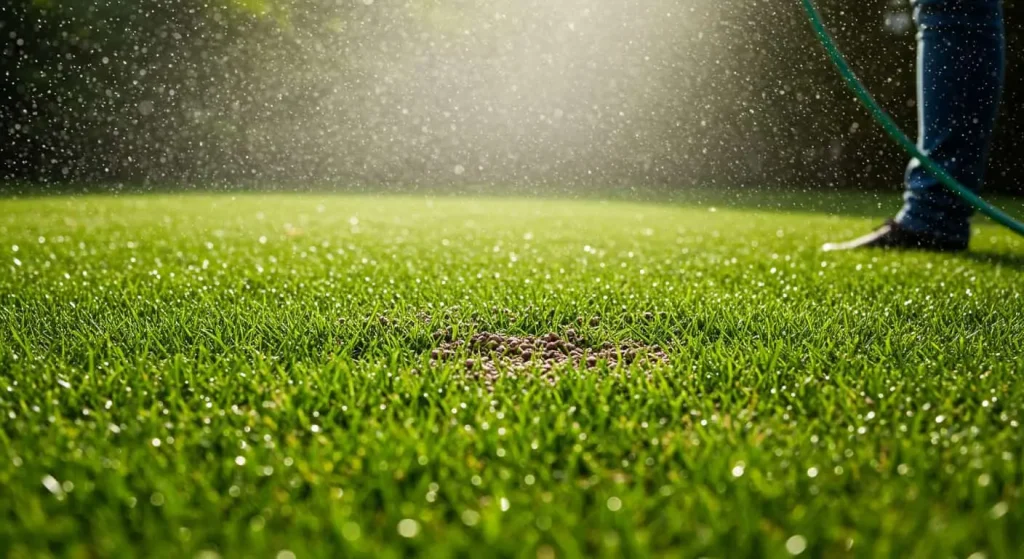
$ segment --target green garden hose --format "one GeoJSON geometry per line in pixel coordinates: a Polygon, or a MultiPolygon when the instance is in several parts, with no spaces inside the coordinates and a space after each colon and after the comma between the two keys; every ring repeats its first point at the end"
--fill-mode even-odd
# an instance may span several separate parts
{"type": "Polygon", "coordinates": [[[921,151],[913,141],[903,132],[892,118],[876,101],[864,85],[856,76],[827,30],[822,18],[812,0],[801,0],[814,31],[849,88],[869,112],[877,123],[881,125],[888,135],[910,156],[917,159],[924,168],[942,184],[979,211],[993,220],[1018,234],[1024,236],[1024,225],[1003,211],[989,203],[964,186],[937,163],[921,151]]]}

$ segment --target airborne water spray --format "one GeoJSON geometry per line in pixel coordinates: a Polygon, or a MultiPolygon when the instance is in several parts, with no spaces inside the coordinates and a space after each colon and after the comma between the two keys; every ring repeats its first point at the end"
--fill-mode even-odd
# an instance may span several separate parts
{"type": "Polygon", "coordinates": [[[983,214],[1016,233],[1024,237],[1024,224],[1016,220],[1008,214],[989,203],[964,186],[921,150],[899,127],[889,114],[878,104],[862,82],[858,79],[824,25],[822,17],[814,5],[813,0],[801,0],[810,22],[826,51],[847,85],[861,103],[870,113],[874,119],[897,144],[909,155],[913,157],[943,185],[983,214]]]}

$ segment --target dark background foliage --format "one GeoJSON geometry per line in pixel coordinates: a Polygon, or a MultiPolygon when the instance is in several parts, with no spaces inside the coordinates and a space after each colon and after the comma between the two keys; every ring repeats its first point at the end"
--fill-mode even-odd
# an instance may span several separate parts
{"type": "MultiPolygon", "coordinates": [[[[11,0],[0,8],[0,122],[0,179],[8,182],[210,186],[220,184],[442,187],[454,184],[584,189],[623,185],[752,187],[766,185],[870,189],[898,187],[906,162],[841,85],[812,35],[797,1],[652,0],[615,2],[516,0],[148,0],[98,3],[51,0],[11,0]]],[[[821,0],[821,7],[858,73],[907,130],[914,131],[914,35],[906,2],[821,0]]],[[[1024,10],[1007,1],[1010,64],[1008,85],[989,180],[991,190],[1019,194],[1024,159],[1016,156],[1016,138],[1024,127],[1024,36],[1020,31],[1024,10]]]]}

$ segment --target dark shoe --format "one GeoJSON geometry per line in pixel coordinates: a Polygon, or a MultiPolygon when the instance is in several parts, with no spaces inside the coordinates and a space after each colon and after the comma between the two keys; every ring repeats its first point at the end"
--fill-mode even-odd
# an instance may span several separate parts
{"type": "Polygon", "coordinates": [[[837,251],[867,248],[900,249],[913,249],[943,252],[959,252],[967,249],[967,243],[943,238],[938,236],[908,230],[891,219],[871,233],[850,241],[839,243],[828,243],[821,247],[823,251],[837,251]]]}

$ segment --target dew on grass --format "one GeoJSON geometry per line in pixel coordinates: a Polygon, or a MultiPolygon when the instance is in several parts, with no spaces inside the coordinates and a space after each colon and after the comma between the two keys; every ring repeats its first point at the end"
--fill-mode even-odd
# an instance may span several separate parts
{"type": "Polygon", "coordinates": [[[615,512],[619,511],[622,507],[622,502],[620,498],[612,496],[608,499],[606,503],[607,508],[611,511],[615,512]]]}

